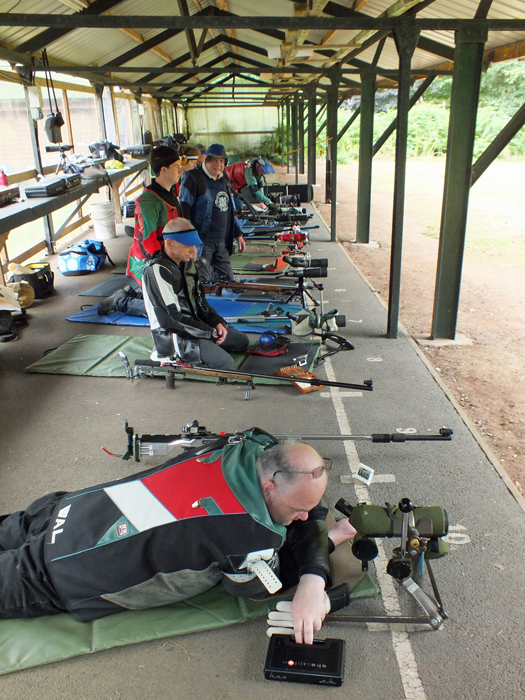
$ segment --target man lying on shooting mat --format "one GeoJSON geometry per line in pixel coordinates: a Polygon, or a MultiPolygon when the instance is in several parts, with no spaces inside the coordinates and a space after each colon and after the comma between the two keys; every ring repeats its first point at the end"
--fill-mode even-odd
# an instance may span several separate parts
{"type": "Polygon", "coordinates": [[[328,533],[325,519],[327,510],[318,505],[327,485],[327,467],[322,457],[306,443],[280,443],[257,427],[236,435],[234,441],[226,437],[204,448],[193,450],[154,468],[126,478],[74,492],[55,492],[32,503],[28,509],[0,518],[0,618],[34,617],[68,611],[84,622],[121,611],[145,609],[185,600],[222,583],[232,595],[263,599],[276,590],[284,591],[297,584],[291,608],[296,641],[312,644],[314,632],[320,629],[327,610],[325,589],[331,585],[328,555],[338,544],[356,535],[347,519],[339,521],[328,533]]]}
{"type": "Polygon", "coordinates": [[[224,370],[232,370],[235,364],[229,353],[246,351],[249,343],[248,336],[232,327],[207,303],[204,290],[200,282],[197,268],[194,261],[197,256],[197,247],[202,243],[195,228],[187,219],[179,218],[168,222],[163,231],[164,242],[162,249],[144,269],[142,280],[144,300],[156,349],[156,359],[177,357],[184,362],[224,370]]]}

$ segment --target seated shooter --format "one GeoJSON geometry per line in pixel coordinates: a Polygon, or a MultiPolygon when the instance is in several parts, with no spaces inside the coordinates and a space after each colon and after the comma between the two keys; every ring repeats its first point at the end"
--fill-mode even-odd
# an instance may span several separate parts
{"type": "Polygon", "coordinates": [[[194,260],[197,254],[197,247],[201,242],[198,233],[188,220],[179,217],[165,226],[163,250],[145,267],[142,279],[144,300],[156,349],[155,359],[176,357],[184,362],[225,370],[233,370],[234,362],[230,352],[245,352],[249,343],[248,336],[232,327],[207,303],[205,295],[194,260]]]}

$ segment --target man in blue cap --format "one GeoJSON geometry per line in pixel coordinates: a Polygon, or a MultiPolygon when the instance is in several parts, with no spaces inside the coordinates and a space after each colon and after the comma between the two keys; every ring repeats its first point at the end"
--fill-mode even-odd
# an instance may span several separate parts
{"type": "Polygon", "coordinates": [[[249,161],[236,163],[227,167],[226,172],[231,182],[233,189],[241,194],[248,202],[262,204],[266,206],[271,205],[271,199],[265,195],[264,189],[265,183],[265,175],[275,173],[275,171],[269,160],[263,156],[249,161]]]}
{"type": "Polygon", "coordinates": [[[202,242],[197,231],[191,222],[182,217],[168,222],[163,233],[164,242],[162,250],[144,269],[142,281],[144,301],[155,345],[156,359],[179,357],[184,362],[228,371],[234,368],[233,359],[229,353],[246,351],[249,341],[247,335],[228,325],[224,319],[208,304],[194,261],[197,256],[197,248],[202,242]]]}
{"type": "Polygon", "coordinates": [[[239,252],[244,252],[245,244],[240,225],[235,215],[235,209],[230,180],[224,172],[227,162],[227,156],[224,146],[220,144],[212,144],[207,148],[205,162],[185,173],[181,181],[179,197],[184,216],[191,221],[197,230],[202,241],[201,258],[209,264],[201,270],[201,279],[204,284],[213,284],[219,281],[234,280],[230,257],[233,251],[233,243],[236,238],[239,252]]]}

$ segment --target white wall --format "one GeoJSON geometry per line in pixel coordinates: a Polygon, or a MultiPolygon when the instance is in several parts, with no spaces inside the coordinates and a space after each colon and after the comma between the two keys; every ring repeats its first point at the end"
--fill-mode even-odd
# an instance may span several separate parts
{"type": "Polygon", "coordinates": [[[217,108],[210,102],[206,109],[188,109],[188,121],[190,133],[192,140],[203,143],[207,146],[213,143],[222,143],[228,151],[237,150],[243,151],[256,146],[262,137],[270,135],[262,132],[270,132],[278,126],[278,111],[276,107],[257,107],[217,108]]]}

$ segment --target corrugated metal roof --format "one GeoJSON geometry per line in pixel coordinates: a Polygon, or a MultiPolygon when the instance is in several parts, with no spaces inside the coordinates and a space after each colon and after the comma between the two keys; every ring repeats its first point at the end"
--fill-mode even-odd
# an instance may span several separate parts
{"type": "MultiPolygon", "coordinates": [[[[281,47],[284,39],[294,40],[294,33],[281,30],[266,30],[260,27],[245,29],[208,29],[205,36],[205,48],[196,60],[196,66],[203,69],[199,75],[183,75],[179,72],[170,72],[170,66],[193,68],[185,30],[174,31],[170,36],[162,29],[149,29],[139,26],[132,30],[110,28],[66,28],[48,41],[47,47],[50,63],[77,66],[98,66],[117,64],[125,68],[144,68],[143,72],[132,73],[117,69],[113,74],[99,77],[125,82],[131,86],[135,83],[152,86],[174,82],[175,93],[196,84],[211,85],[214,79],[206,69],[206,63],[223,70],[230,65],[240,66],[247,75],[256,67],[270,74],[274,66],[283,65],[279,60],[269,58],[266,49],[281,47]],[[149,41],[152,45],[141,51],[141,43],[149,41]],[[157,45],[154,37],[163,39],[157,45]],[[166,66],[166,73],[157,71],[166,66]]],[[[188,0],[189,13],[206,12],[211,8],[220,15],[225,12],[245,17],[294,17],[294,3],[288,0],[268,0],[264,3],[241,0],[188,0]]],[[[178,4],[170,0],[125,0],[112,6],[106,14],[117,16],[179,16],[178,4]]],[[[478,10],[479,0],[437,0],[418,12],[415,7],[410,11],[418,18],[439,18],[472,19],[478,10]]],[[[60,0],[22,0],[16,5],[13,0],[0,0],[0,13],[30,13],[36,15],[81,15],[60,0]]],[[[339,51],[355,37],[365,40],[376,31],[364,33],[357,30],[339,29],[328,31],[313,29],[301,35],[306,44],[323,45],[324,51],[339,51]]],[[[8,56],[3,49],[16,51],[30,41],[36,57],[41,56],[38,38],[45,28],[0,26],[0,58],[8,56]]],[[[318,51],[310,58],[294,58],[292,64],[285,64],[290,73],[288,77],[276,74],[271,79],[275,83],[309,81],[319,76],[302,73],[300,63],[317,67],[326,63],[329,58],[318,51]]],[[[488,19],[525,19],[525,0],[493,0],[488,15],[488,19]]],[[[428,48],[415,50],[412,62],[413,69],[428,69],[450,61],[447,51],[432,53],[428,48]]],[[[525,31],[489,31],[486,51],[525,40],[525,31]]],[[[393,0],[369,0],[360,11],[360,15],[375,18],[392,14],[393,0]]],[[[398,56],[394,41],[388,38],[381,52],[379,67],[386,70],[397,70],[398,56]]],[[[350,14],[355,0],[340,0],[326,3],[322,17],[336,17],[350,14]]],[[[437,42],[449,50],[454,47],[455,36],[453,31],[422,31],[422,37],[437,42]]],[[[376,54],[377,42],[367,48],[356,49],[354,58],[343,64],[344,68],[371,62],[376,54]]],[[[200,41],[203,32],[200,28],[193,31],[196,44],[200,41]]],[[[346,78],[359,83],[359,75],[347,74],[346,78]]],[[[66,0],[70,4],[87,4],[87,0],[66,0]]],[[[353,50],[350,45],[338,58],[353,50]]],[[[402,3],[398,2],[394,4],[398,10],[402,3]]]]}

